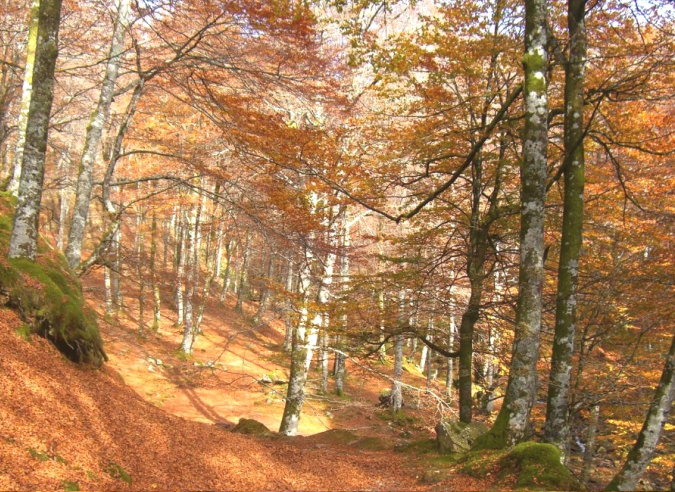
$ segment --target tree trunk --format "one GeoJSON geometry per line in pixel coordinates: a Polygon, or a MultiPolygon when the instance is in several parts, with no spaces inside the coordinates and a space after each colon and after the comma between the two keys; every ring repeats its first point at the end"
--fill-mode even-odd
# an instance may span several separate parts
{"type": "Polygon", "coordinates": [[[144,265],[144,261],[143,257],[144,253],[144,244],[145,238],[143,229],[144,217],[144,212],[140,206],[137,215],[136,251],[137,261],[137,273],[139,285],[138,297],[139,309],[139,315],[138,324],[139,334],[143,336],[145,329],[145,323],[144,319],[145,307],[144,300],[146,283],[143,265],[144,265]]]}
{"type": "Polygon", "coordinates": [[[33,88],[31,92],[29,109],[27,119],[25,146],[22,161],[22,168],[18,193],[18,197],[8,254],[8,258],[26,258],[34,260],[37,252],[38,226],[41,201],[50,114],[52,106],[55,64],[58,53],[58,32],[60,20],[61,0],[40,0],[39,7],[31,9],[31,17],[38,16],[38,35],[33,73],[33,88]]]}
{"type": "Polygon", "coordinates": [[[250,251],[251,232],[249,230],[247,233],[242,262],[237,285],[237,299],[235,307],[237,311],[243,312],[243,302],[248,279],[248,270],[250,251]]]}
{"type": "MultiPolygon", "coordinates": [[[[307,326],[309,315],[307,305],[311,281],[310,274],[310,267],[308,262],[303,262],[300,272],[300,279],[298,288],[303,297],[301,311],[297,326],[293,331],[291,357],[291,368],[286,400],[281,424],[279,432],[286,435],[292,436],[296,435],[305,395],[305,386],[307,378],[307,369],[306,365],[307,353],[307,326]]],[[[305,246],[305,258],[311,255],[305,246]]]]}
{"type": "Polygon", "coordinates": [[[591,417],[586,434],[585,447],[583,455],[583,463],[580,481],[583,486],[587,485],[592,467],[592,462],[595,452],[595,443],[599,419],[599,413],[600,409],[599,405],[594,405],[591,411],[591,417]]]}
{"type": "Polygon", "coordinates": [[[403,400],[401,380],[402,374],[403,352],[403,336],[399,334],[395,336],[395,344],[394,349],[395,355],[394,366],[393,381],[390,399],[394,413],[398,412],[403,407],[403,400]]]}
{"type": "Polygon", "coordinates": [[[11,179],[8,186],[8,191],[16,196],[18,192],[21,174],[23,157],[25,147],[28,118],[33,91],[33,79],[35,68],[36,51],[38,39],[39,20],[40,0],[33,0],[31,6],[28,34],[26,49],[26,58],[24,76],[22,91],[22,96],[17,124],[18,129],[17,140],[15,145],[14,162],[11,179]]]}
{"type": "Polygon", "coordinates": [[[564,186],[564,201],[560,259],[558,271],[558,280],[555,331],[551,363],[544,439],[558,448],[565,463],[569,454],[569,424],[568,403],[575,333],[579,260],[582,238],[584,199],[584,91],[586,55],[585,0],[568,0],[568,28],[570,43],[570,56],[566,66],[565,89],[565,135],[564,142],[565,160],[563,164],[564,186]]]}
{"type": "Polygon", "coordinates": [[[294,272],[292,259],[289,259],[286,281],[286,298],[284,302],[284,311],[285,337],[283,347],[284,351],[290,352],[292,349],[293,325],[293,303],[292,299],[294,283],[294,272]]]}
{"type": "Polygon", "coordinates": [[[521,170],[521,213],[519,287],[510,373],[503,405],[492,429],[476,441],[475,445],[490,448],[500,448],[511,447],[525,439],[529,430],[530,413],[536,397],[537,381],[536,366],[539,356],[542,302],[544,235],[544,206],[547,169],[547,121],[548,113],[546,72],[547,68],[547,0],[526,0],[525,52],[523,59],[525,80],[523,89],[525,108],[525,125],[523,145],[523,162],[521,170]]]}
{"type": "Polygon", "coordinates": [[[664,369],[641,431],[621,470],[607,486],[605,490],[617,491],[635,490],[639,479],[645,471],[653,456],[672,406],[675,395],[675,337],[674,337],[666,360],[664,369]]]}
{"type": "Polygon", "coordinates": [[[112,36],[110,52],[97,106],[92,114],[86,134],[83,152],[79,168],[75,203],[71,220],[67,246],[65,256],[71,268],[75,268],[80,263],[83,239],[88,216],[93,184],[93,169],[100,140],[105,122],[108,117],[112,101],[122,55],[124,51],[124,40],[128,25],[129,0],[120,0],[112,36]]]}
{"type": "Polygon", "coordinates": [[[263,319],[268,307],[269,302],[271,295],[271,284],[273,280],[275,261],[273,252],[271,250],[267,265],[266,277],[263,280],[263,284],[258,309],[253,319],[253,325],[257,327],[263,323],[263,319]]]}
{"type": "Polygon", "coordinates": [[[150,258],[149,262],[151,271],[150,274],[153,293],[153,318],[152,329],[155,333],[159,330],[161,314],[161,298],[157,272],[157,239],[158,231],[156,214],[153,211],[151,227],[151,243],[150,258]]]}

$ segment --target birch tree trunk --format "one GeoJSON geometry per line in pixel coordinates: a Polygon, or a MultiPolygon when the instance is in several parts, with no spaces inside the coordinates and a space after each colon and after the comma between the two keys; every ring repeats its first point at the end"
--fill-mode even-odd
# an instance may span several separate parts
{"type": "Polygon", "coordinates": [[[675,394],[675,338],[674,336],[666,360],[664,369],[644,423],[637,440],[629,454],[622,468],[604,490],[619,491],[635,490],[639,479],[645,471],[652,458],[663,431],[664,426],[670,412],[675,394]]]}
{"type": "Polygon", "coordinates": [[[71,220],[67,246],[65,255],[69,265],[74,269],[80,263],[82,246],[89,210],[93,181],[92,177],[95,160],[104,125],[108,117],[112,101],[122,55],[124,51],[124,40],[128,25],[128,13],[130,0],[120,0],[118,6],[106,71],[102,84],[99,100],[96,108],[93,113],[86,133],[84,147],[79,169],[75,203],[71,220]]]}
{"type": "Polygon", "coordinates": [[[34,260],[37,250],[39,216],[41,201],[50,114],[52,106],[55,64],[58,53],[58,32],[60,20],[61,0],[40,0],[39,7],[31,9],[31,16],[38,15],[38,25],[33,80],[26,130],[26,135],[17,203],[8,254],[8,258],[26,258],[34,260]]]}
{"type": "Polygon", "coordinates": [[[575,334],[579,260],[582,241],[584,198],[585,163],[584,154],[584,87],[587,44],[585,22],[585,10],[586,0],[568,0],[568,25],[570,52],[565,74],[565,99],[564,144],[565,160],[563,164],[564,188],[564,201],[560,259],[558,271],[558,279],[555,332],[553,346],[544,439],[559,449],[565,463],[569,454],[569,419],[568,404],[575,334]]]}
{"type": "Polygon", "coordinates": [[[536,365],[539,357],[541,322],[543,275],[545,185],[547,169],[547,118],[548,112],[546,71],[547,67],[547,0],[526,0],[525,53],[523,57],[524,77],[525,127],[523,145],[523,162],[521,170],[521,216],[519,282],[513,350],[508,383],[502,408],[491,430],[476,440],[475,447],[496,448],[510,447],[526,439],[529,428],[530,413],[536,397],[537,379],[536,365]]]}
{"type": "Polygon", "coordinates": [[[11,178],[7,190],[16,196],[18,192],[21,174],[23,157],[26,140],[26,135],[28,120],[28,115],[31,103],[35,65],[36,51],[38,39],[38,35],[40,0],[33,0],[31,6],[28,34],[26,49],[26,59],[19,115],[17,123],[18,130],[17,139],[15,146],[14,163],[11,178]]]}

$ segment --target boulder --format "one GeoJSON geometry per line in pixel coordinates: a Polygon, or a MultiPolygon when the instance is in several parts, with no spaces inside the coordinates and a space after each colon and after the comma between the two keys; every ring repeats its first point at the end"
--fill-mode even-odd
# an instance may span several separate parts
{"type": "Polygon", "coordinates": [[[487,432],[489,429],[487,425],[481,422],[473,422],[468,424],[457,421],[442,421],[435,427],[437,438],[436,438],[438,449],[441,454],[465,452],[470,451],[472,444],[477,437],[487,432]]]}
{"type": "Polygon", "coordinates": [[[230,432],[244,434],[264,436],[272,434],[272,432],[263,424],[255,420],[242,418],[234,428],[232,428],[230,432]]]}

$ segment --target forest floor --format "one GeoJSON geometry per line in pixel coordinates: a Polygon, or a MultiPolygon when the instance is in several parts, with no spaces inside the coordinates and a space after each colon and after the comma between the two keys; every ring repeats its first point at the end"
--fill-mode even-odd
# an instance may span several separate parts
{"type": "MultiPolygon", "coordinates": [[[[84,280],[88,303],[101,315],[100,327],[110,361],[100,370],[78,366],[66,360],[44,340],[34,336],[25,341],[16,331],[22,323],[13,311],[0,310],[0,490],[491,490],[493,483],[463,475],[434,473],[439,465],[423,454],[395,452],[395,445],[433,437],[433,427],[439,417],[432,401],[411,397],[403,418],[393,419],[388,410],[377,408],[379,391],[391,383],[377,375],[377,368],[349,364],[345,398],[315,393],[319,372],[313,373],[299,431],[303,438],[265,438],[235,434],[228,431],[241,418],[252,418],[277,431],[283,410],[283,385],[274,383],[275,379],[288,380],[288,356],[280,349],[283,337],[281,320],[273,319],[255,331],[246,320],[254,306],[247,305],[243,314],[235,312],[230,298],[222,306],[216,301],[208,306],[193,358],[184,358],[177,352],[182,328],[174,326],[175,314],[166,308],[159,331],[139,333],[137,301],[128,297],[127,308],[114,320],[103,317],[102,281],[94,276],[84,280]]],[[[424,377],[411,371],[404,378],[413,386],[424,387],[424,377]]],[[[146,310],[148,327],[151,310],[146,310]]]]}

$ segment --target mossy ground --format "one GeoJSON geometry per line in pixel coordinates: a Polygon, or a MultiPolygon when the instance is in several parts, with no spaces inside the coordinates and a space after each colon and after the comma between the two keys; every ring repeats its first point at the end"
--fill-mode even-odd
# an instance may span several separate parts
{"type": "Polygon", "coordinates": [[[14,206],[12,198],[8,194],[0,193],[0,293],[4,304],[18,311],[27,326],[21,332],[22,337],[27,338],[31,332],[49,339],[67,358],[76,362],[90,363],[97,366],[107,359],[100,336],[94,313],[86,307],[80,284],[61,254],[55,251],[43,240],[39,240],[37,261],[25,259],[6,259],[12,227],[14,206]]]}

